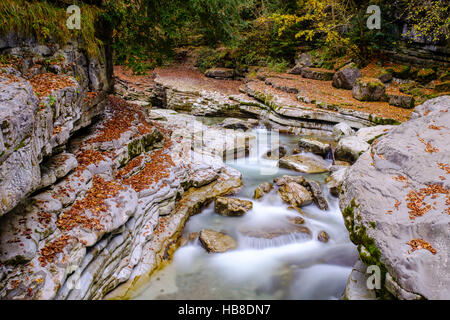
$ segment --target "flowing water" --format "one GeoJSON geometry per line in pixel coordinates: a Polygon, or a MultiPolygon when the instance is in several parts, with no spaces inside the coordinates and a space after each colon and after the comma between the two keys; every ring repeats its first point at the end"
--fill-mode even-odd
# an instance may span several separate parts
{"type": "MultiPolygon", "coordinates": [[[[198,239],[190,241],[175,252],[172,263],[152,276],[148,284],[140,290],[133,299],[338,299],[343,291],[352,266],[358,257],[355,246],[350,242],[338,204],[337,199],[329,195],[327,188],[322,187],[330,207],[328,211],[322,211],[313,204],[303,207],[305,223],[301,225],[311,230],[311,236],[302,232],[281,234],[271,238],[249,236],[247,231],[270,230],[292,230],[292,220],[301,215],[296,211],[288,208],[274,189],[260,200],[252,200],[254,188],[264,181],[272,182],[274,178],[285,174],[300,175],[294,171],[277,168],[277,161],[264,159],[263,156],[270,148],[266,140],[267,130],[255,128],[259,149],[247,158],[228,161],[227,164],[241,172],[244,186],[235,197],[253,201],[253,209],[241,217],[225,217],[214,213],[213,204],[204,209],[201,213],[190,218],[183,232],[186,239],[190,233],[206,229],[221,231],[233,237],[238,243],[238,248],[229,252],[209,254],[200,244],[198,239]],[[326,231],[330,238],[327,243],[319,242],[316,237],[320,231],[326,231]]],[[[296,146],[299,136],[280,135],[280,144],[290,149],[296,146]]],[[[304,175],[321,183],[327,175],[304,175]]]]}

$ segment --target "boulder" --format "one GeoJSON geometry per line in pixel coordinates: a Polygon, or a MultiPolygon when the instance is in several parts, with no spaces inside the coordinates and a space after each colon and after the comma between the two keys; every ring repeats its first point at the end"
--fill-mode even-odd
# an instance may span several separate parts
{"type": "Polygon", "coordinates": [[[299,184],[294,182],[289,182],[283,185],[278,189],[278,193],[282,200],[288,203],[295,208],[300,208],[300,207],[308,205],[312,203],[313,199],[310,193],[306,188],[299,184]]]}
{"type": "Polygon", "coordinates": [[[301,225],[305,223],[305,221],[302,217],[298,216],[296,217],[288,217],[287,220],[291,223],[295,225],[301,225]]]}
{"type": "Polygon", "coordinates": [[[370,148],[370,144],[355,136],[346,137],[341,139],[338,143],[336,147],[335,156],[336,159],[345,161],[352,162],[352,163],[358,159],[361,154],[362,154],[370,148]]]}
{"type": "Polygon", "coordinates": [[[432,69],[427,69],[423,68],[419,70],[417,74],[417,80],[422,83],[426,83],[431,81],[437,79],[437,75],[436,71],[432,69]]]}
{"type": "Polygon", "coordinates": [[[314,139],[307,138],[303,138],[299,140],[299,147],[303,149],[308,152],[311,152],[318,155],[325,156],[331,152],[331,145],[327,143],[324,143],[318,140],[314,139]]]}
{"type": "Polygon", "coordinates": [[[404,65],[396,65],[386,69],[387,71],[393,75],[393,77],[401,79],[407,79],[410,77],[411,67],[412,66],[404,65]]]}
{"type": "Polygon", "coordinates": [[[388,94],[389,104],[395,106],[403,108],[408,109],[414,108],[414,99],[412,96],[400,94],[388,94]]]}
{"type": "Polygon", "coordinates": [[[316,182],[311,180],[306,180],[303,184],[311,194],[313,198],[314,203],[316,204],[319,209],[324,210],[328,210],[329,207],[326,198],[323,196],[322,189],[319,183],[316,182]]]}
{"type": "Polygon", "coordinates": [[[308,52],[309,53],[302,53],[296,61],[296,65],[291,69],[288,71],[287,72],[288,74],[301,75],[302,71],[303,68],[308,67],[312,67],[313,65],[313,59],[312,55],[308,52]]]}
{"type": "Polygon", "coordinates": [[[416,112],[410,120],[398,126],[380,139],[372,148],[372,153],[364,153],[348,171],[343,182],[339,202],[351,240],[358,246],[359,256],[366,266],[377,265],[383,268],[386,272],[383,290],[387,291],[399,299],[450,299],[450,244],[448,240],[450,236],[450,218],[448,200],[450,189],[450,145],[445,137],[449,136],[450,110],[450,96],[442,96],[428,101],[416,108],[416,112]]]}
{"type": "Polygon", "coordinates": [[[338,141],[343,137],[351,136],[355,134],[355,132],[347,123],[343,122],[342,122],[335,125],[332,130],[332,134],[335,141],[338,141]]]}
{"type": "Polygon", "coordinates": [[[362,75],[359,69],[354,66],[354,65],[351,64],[344,67],[335,73],[333,77],[332,85],[337,88],[340,88],[350,90],[352,89],[357,79],[362,77],[362,75]]]}
{"type": "Polygon", "coordinates": [[[284,175],[281,177],[275,178],[273,182],[277,184],[277,186],[281,186],[290,182],[294,182],[302,185],[305,183],[306,179],[302,176],[292,176],[284,175]]]}
{"type": "Polygon", "coordinates": [[[380,80],[373,78],[358,78],[355,83],[352,90],[352,94],[355,99],[362,101],[382,101],[385,97],[385,86],[380,80]]]}
{"type": "Polygon", "coordinates": [[[273,188],[273,184],[272,184],[268,182],[264,182],[261,184],[255,189],[253,198],[255,199],[259,199],[263,197],[266,194],[270,192],[273,188]]]}
{"type": "Polygon", "coordinates": [[[220,214],[224,216],[241,216],[248,212],[248,211],[252,209],[253,205],[252,201],[238,199],[234,198],[220,197],[216,197],[214,207],[216,213],[220,214]]]}
{"type": "Polygon", "coordinates": [[[199,238],[200,242],[205,249],[210,253],[221,253],[233,249],[237,247],[237,242],[230,236],[223,233],[207,229],[203,229],[200,233],[199,238]]]}
{"type": "Polygon", "coordinates": [[[291,169],[299,172],[312,174],[315,173],[321,173],[328,172],[330,164],[324,160],[318,157],[309,156],[303,155],[289,155],[291,156],[286,156],[280,159],[278,163],[279,167],[282,168],[291,169]]]}
{"type": "Polygon", "coordinates": [[[378,78],[381,82],[386,83],[390,82],[393,78],[392,74],[388,72],[386,72],[382,73],[379,77],[378,75],[378,78]]]}
{"type": "Polygon", "coordinates": [[[235,72],[233,69],[225,68],[212,68],[205,71],[205,75],[206,77],[222,79],[230,79],[234,77],[235,76],[235,72]]]}
{"type": "Polygon", "coordinates": [[[329,236],[327,232],[323,231],[321,231],[320,233],[319,231],[318,238],[317,236],[318,241],[326,243],[329,241],[329,236]]]}
{"type": "Polygon", "coordinates": [[[304,67],[306,68],[302,68],[301,73],[302,77],[305,78],[309,79],[326,81],[330,81],[333,79],[334,73],[333,71],[318,68],[304,67]]]}

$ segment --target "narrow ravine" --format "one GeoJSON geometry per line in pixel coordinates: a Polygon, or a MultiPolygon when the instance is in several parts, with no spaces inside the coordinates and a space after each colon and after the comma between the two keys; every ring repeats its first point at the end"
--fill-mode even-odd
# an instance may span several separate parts
{"type": "MultiPolygon", "coordinates": [[[[331,196],[326,187],[322,188],[329,205],[328,211],[322,211],[314,204],[302,208],[304,215],[300,215],[296,210],[289,209],[287,204],[282,201],[275,190],[258,200],[252,199],[255,188],[262,182],[272,182],[274,178],[284,175],[299,175],[298,172],[277,167],[277,161],[265,159],[264,155],[270,148],[267,137],[271,132],[263,128],[257,128],[252,131],[257,137],[257,152],[246,157],[226,162],[230,166],[242,172],[243,187],[234,197],[253,201],[253,209],[241,217],[224,217],[214,212],[214,207],[212,203],[199,214],[190,218],[183,231],[184,244],[174,253],[173,262],[153,275],[147,284],[135,291],[131,298],[138,299],[340,299],[348,277],[357,258],[357,248],[351,243],[339,208],[337,199],[331,196]],[[204,229],[209,229],[223,232],[234,238],[239,245],[236,249],[223,253],[208,253],[194,235],[204,229]],[[300,227],[310,229],[310,234],[292,231],[297,217],[303,217],[306,222],[300,227]],[[317,240],[318,234],[324,230],[329,236],[329,241],[324,243],[317,240]],[[278,231],[279,235],[264,236],[263,233],[269,229],[278,231]],[[263,235],[255,237],[255,232],[263,235]]],[[[280,144],[286,147],[290,153],[302,136],[280,135],[280,144]]],[[[327,174],[309,174],[306,178],[322,183],[327,174]]]]}

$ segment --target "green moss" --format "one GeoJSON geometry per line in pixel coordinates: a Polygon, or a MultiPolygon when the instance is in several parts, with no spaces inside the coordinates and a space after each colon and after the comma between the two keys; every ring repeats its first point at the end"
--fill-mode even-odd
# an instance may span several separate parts
{"type": "Polygon", "coordinates": [[[25,146],[25,141],[27,138],[27,137],[23,139],[19,144],[19,145],[14,148],[14,151],[17,151],[25,146]]]}
{"type": "Polygon", "coordinates": [[[372,139],[367,142],[371,145],[372,144],[373,144],[374,141],[381,137],[385,135],[387,133],[384,133],[380,134],[376,136],[372,139]]]}
{"type": "Polygon", "coordinates": [[[375,229],[376,227],[376,222],[374,221],[370,221],[369,223],[371,227],[375,229]]]}
{"type": "Polygon", "coordinates": [[[34,37],[41,43],[48,42],[51,38],[61,45],[65,45],[71,38],[76,39],[81,38],[83,44],[86,51],[89,56],[98,56],[100,51],[99,48],[102,44],[101,40],[95,37],[95,23],[102,10],[98,7],[81,3],[78,3],[81,9],[81,30],[69,30],[66,25],[66,21],[68,17],[66,10],[67,6],[63,6],[59,7],[51,2],[43,1],[7,0],[3,0],[0,4],[0,17],[2,22],[0,25],[0,34],[6,34],[11,31],[34,37]]]}

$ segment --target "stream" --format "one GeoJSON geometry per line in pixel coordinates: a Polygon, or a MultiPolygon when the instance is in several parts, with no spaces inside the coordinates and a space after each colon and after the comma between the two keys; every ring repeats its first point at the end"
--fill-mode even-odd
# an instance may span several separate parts
{"type": "MultiPolygon", "coordinates": [[[[266,138],[271,132],[263,128],[252,129],[257,138],[258,151],[246,157],[225,162],[230,166],[240,171],[242,175],[243,186],[234,197],[253,201],[253,208],[242,217],[227,217],[214,213],[214,203],[211,204],[200,213],[190,218],[183,231],[183,237],[189,240],[189,234],[206,229],[221,231],[233,237],[239,245],[236,249],[222,253],[208,253],[201,245],[198,239],[188,241],[175,252],[172,263],[154,273],[147,284],[138,290],[132,299],[144,300],[153,299],[277,299],[339,299],[344,291],[347,279],[357,258],[357,250],[350,240],[339,208],[337,199],[330,195],[326,187],[321,185],[329,205],[329,210],[321,211],[314,203],[302,208],[304,215],[302,216],[282,201],[275,188],[259,200],[252,199],[255,188],[264,181],[272,182],[274,178],[284,175],[301,175],[296,171],[277,168],[277,161],[262,158],[270,148],[266,138]],[[293,218],[301,216],[306,221],[302,226],[307,227],[311,232],[312,237],[304,233],[291,233],[269,238],[246,236],[242,230],[262,230],[266,228],[282,229],[291,226],[293,218]],[[317,236],[322,230],[329,234],[329,241],[324,243],[317,240],[317,236]]],[[[301,136],[280,135],[280,145],[285,146],[289,153],[295,147],[301,136]]],[[[323,183],[327,174],[303,175],[307,178],[323,183]]]]}

